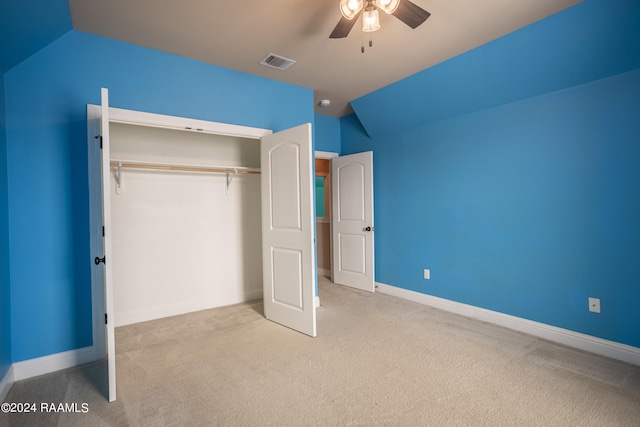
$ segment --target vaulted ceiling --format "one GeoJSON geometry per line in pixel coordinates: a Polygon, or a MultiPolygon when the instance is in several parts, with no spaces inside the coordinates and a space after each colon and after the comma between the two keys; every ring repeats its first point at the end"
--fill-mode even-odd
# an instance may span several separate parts
{"type": "Polygon", "coordinates": [[[205,62],[313,89],[315,94],[316,112],[339,117],[352,111],[349,102],[366,94],[542,19],[582,0],[412,0],[433,15],[417,29],[411,29],[393,16],[381,13],[381,30],[371,33],[373,47],[368,46],[369,34],[362,32],[359,22],[345,39],[329,39],[329,35],[341,17],[338,0],[254,0],[232,1],[190,0],[69,0],[74,29],[175,54],[205,62]],[[295,64],[285,72],[265,67],[258,63],[270,52],[295,60],[295,64]],[[324,108],[316,106],[321,99],[331,99],[331,106],[324,108]],[[364,42],[365,52],[360,52],[364,42]]]}

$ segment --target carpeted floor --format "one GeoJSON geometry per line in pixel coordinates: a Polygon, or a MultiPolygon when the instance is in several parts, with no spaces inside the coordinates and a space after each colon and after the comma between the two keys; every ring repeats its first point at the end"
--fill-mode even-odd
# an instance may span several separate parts
{"type": "Polygon", "coordinates": [[[401,425],[460,426],[640,426],[640,367],[560,346],[516,332],[380,294],[371,294],[338,286],[322,279],[319,286],[322,305],[318,310],[318,336],[315,340],[264,319],[261,302],[242,304],[118,328],[116,333],[118,400],[109,404],[105,398],[105,364],[99,362],[15,383],[8,397],[7,402],[56,403],[77,403],[81,412],[85,403],[86,413],[41,413],[0,416],[1,426],[283,426],[401,425]]]}

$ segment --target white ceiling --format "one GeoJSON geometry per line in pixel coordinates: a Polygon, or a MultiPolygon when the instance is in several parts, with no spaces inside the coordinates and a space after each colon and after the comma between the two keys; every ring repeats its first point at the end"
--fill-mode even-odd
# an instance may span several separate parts
{"type": "Polygon", "coordinates": [[[368,34],[361,31],[361,24],[357,23],[346,39],[328,39],[329,35],[341,17],[338,7],[339,0],[127,0],[69,0],[74,29],[171,53],[209,63],[313,89],[317,113],[340,117],[351,112],[349,101],[528,25],[575,4],[582,0],[412,0],[415,4],[430,12],[432,17],[416,29],[410,28],[394,17],[381,12],[381,30],[371,33],[374,47],[368,48],[368,34]],[[258,63],[270,52],[298,61],[290,69],[281,71],[262,66],[258,63]],[[316,106],[321,99],[331,99],[331,106],[326,108],[316,106]],[[359,51],[364,39],[366,53],[359,51]]]}

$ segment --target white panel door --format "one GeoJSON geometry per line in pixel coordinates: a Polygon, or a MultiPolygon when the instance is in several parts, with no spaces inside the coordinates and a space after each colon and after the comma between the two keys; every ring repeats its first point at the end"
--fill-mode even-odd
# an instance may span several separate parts
{"type": "Polygon", "coordinates": [[[311,136],[311,124],[306,124],[297,127],[262,137],[261,142],[261,176],[262,212],[264,312],[267,319],[314,337],[316,336],[316,310],[314,302],[316,274],[315,267],[313,188],[313,178],[311,136]]]}
{"type": "Polygon", "coordinates": [[[334,283],[374,292],[374,230],[373,207],[373,152],[365,152],[333,158],[331,162],[332,196],[332,278],[334,283]]]}
{"type": "Polygon", "coordinates": [[[111,230],[110,176],[109,124],[109,110],[108,89],[103,88],[101,92],[101,158],[102,212],[103,234],[103,258],[96,257],[94,261],[96,265],[103,264],[104,284],[105,330],[108,367],[108,401],[116,401],[116,395],[115,333],[114,328],[115,321],[113,301],[112,263],[111,230]]]}

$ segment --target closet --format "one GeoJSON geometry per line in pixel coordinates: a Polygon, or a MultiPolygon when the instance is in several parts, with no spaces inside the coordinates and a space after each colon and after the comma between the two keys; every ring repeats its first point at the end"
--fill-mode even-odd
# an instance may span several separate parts
{"type": "Polygon", "coordinates": [[[305,124],[275,133],[269,130],[108,107],[108,89],[103,89],[101,106],[87,105],[90,206],[94,349],[97,360],[106,357],[108,361],[109,401],[116,399],[115,352],[115,326],[255,299],[263,295],[265,318],[312,336],[316,335],[314,226],[311,125],[305,124]]]}
{"type": "Polygon", "coordinates": [[[113,259],[114,325],[119,326],[262,298],[262,265],[260,199],[260,141],[244,138],[113,123],[110,128],[111,212],[113,259]]]}

